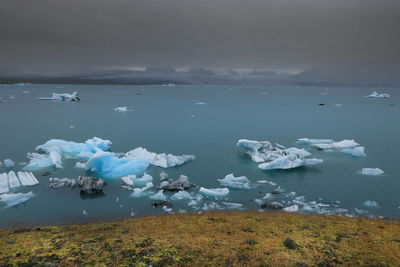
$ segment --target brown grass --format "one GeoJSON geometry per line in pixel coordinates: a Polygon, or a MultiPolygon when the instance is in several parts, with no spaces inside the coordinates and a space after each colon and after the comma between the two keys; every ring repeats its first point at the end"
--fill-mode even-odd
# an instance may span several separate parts
{"type": "Polygon", "coordinates": [[[129,219],[113,222],[103,222],[81,225],[0,229],[0,265],[27,266],[45,265],[55,263],[61,266],[77,265],[98,266],[231,266],[400,266],[400,222],[395,220],[378,220],[332,216],[317,216],[280,213],[234,212],[226,213],[212,212],[199,215],[184,215],[160,216],[129,219]],[[298,249],[289,249],[282,244],[287,237],[293,239],[298,245],[298,249]]]}

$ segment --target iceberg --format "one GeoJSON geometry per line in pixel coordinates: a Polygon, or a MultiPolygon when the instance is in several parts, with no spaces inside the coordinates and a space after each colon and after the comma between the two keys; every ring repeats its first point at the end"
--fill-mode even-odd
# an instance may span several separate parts
{"type": "Polygon", "coordinates": [[[178,192],[173,194],[170,199],[173,200],[183,200],[192,199],[192,197],[188,192],[184,191],[180,191],[178,192]]]}
{"type": "Polygon", "coordinates": [[[18,187],[20,187],[20,185],[21,185],[17,176],[14,171],[10,171],[8,174],[8,179],[9,187],[10,189],[18,187]]]}
{"type": "Polygon", "coordinates": [[[74,167],[78,169],[85,169],[85,166],[86,164],[82,162],[76,162],[76,163],[74,167]]]}
{"type": "Polygon", "coordinates": [[[227,174],[224,179],[218,179],[219,183],[220,181],[221,186],[227,187],[233,189],[250,189],[249,180],[244,176],[236,177],[235,178],[233,174],[227,174]]]}
{"type": "Polygon", "coordinates": [[[127,185],[134,187],[142,187],[146,186],[146,184],[153,181],[153,177],[145,173],[144,173],[143,177],[139,178],[135,175],[130,175],[122,177],[121,180],[127,185]]]}
{"type": "Polygon", "coordinates": [[[5,159],[4,162],[4,167],[7,168],[13,168],[15,166],[15,162],[10,159],[5,159]]]}
{"type": "Polygon", "coordinates": [[[376,201],[366,200],[363,204],[368,207],[377,207],[378,205],[378,203],[376,201]]]}
{"type": "Polygon", "coordinates": [[[239,203],[223,202],[222,203],[229,209],[230,209],[234,210],[242,208],[243,205],[239,203]]]}
{"type": "Polygon", "coordinates": [[[370,95],[365,96],[365,97],[372,98],[389,98],[390,96],[389,94],[385,93],[378,93],[377,91],[373,91],[370,95]]]}
{"type": "Polygon", "coordinates": [[[227,188],[217,188],[209,189],[202,187],[199,190],[200,193],[206,196],[213,197],[224,197],[228,195],[229,193],[229,189],[227,188]]]}
{"type": "Polygon", "coordinates": [[[305,144],[305,145],[314,144],[330,144],[334,142],[334,140],[330,139],[315,139],[303,138],[299,138],[298,141],[298,143],[305,144]]]}
{"type": "Polygon", "coordinates": [[[139,188],[135,188],[134,187],[133,192],[130,196],[135,198],[139,198],[147,195],[151,193],[147,192],[148,189],[153,188],[153,184],[152,182],[148,182],[145,187],[139,188]]]}
{"type": "Polygon", "coordinates": [[[241,139],[237,142],[237,146],[247,149],[247,154],[249,154],[254,162],[262,163],[258,165],[259,168],[264,170],[281,169],[285,169],[296,168],[301,166],[318,164],[324,162],[319,159],[309,159],[305,158],[311,155],[311,153],[305,150],[294,147],[286,148],[273,147],[269,141],[256,141],[245,139],[241,139]]]}
{"type": "Polygon", "coordinates": [[[355,157],[362,157],[366,156],[365,152],[365,148],[361,146],[357,147],[355,147],[342,149],[341,148],[340,152],[351,155],[355,157]]]}
{"type": "Polygon", "coordinates": [[[181,191],[189,189],[195,184],[190,183],[188,177],[184,175],[179,175],[181,176],[176,180],[171,182],[167,181],[163,181],[160,185],[160,189],[163,189],[169,191],[181,191]]]}
{"type": "Polygon", "coordinates": [[[363,168],[361,172],[364,175],[380,175],[384,173],[384,171],[378,168],[363,168]]]}
{"type": "Polygon", "coordinates": [[[163,194],[163,190],[160,190],[159,192],[155,194],[150,196],[149,198],[152,200],[159,201],[165,201],[167,200],[167,196],[163,194]]]}
{"type": "Polygon", "coordinates": [[[38,100],[51,100],[68,101],[79,101],[78,93],[76,92],[74,92],[70,94],[68,93],[62,93],[60,94],[56,93],[52,93],[52,96],[47,98],[45,97],[38,98],[38,100]]]}
{"type": "Polygon", "coordinates": [[[347,139],[340,141],[327,144],[327,143],[312,144],[312,146],[316,147],[319,149],[325,150],[334,149],[344,149],[353,148],[358,146],[360,145],[353,140],[354,139],[348,140],[347,139]]]}
{"type": "Polygon", "coordinates": [[[88,139],[85,143],[77,143],[72,141],[68,141],[57,139],[52,139],[48,141],[44,144],[36,147],[36,151],[43,152],[49,154],[52,152],[56,152],[62,156],[67,158],[80,159],[84,159],[86,160],[93,156],[96,153],[100,151],[106,151],[110,149],[112,143],[108,140],[104,140],[100,138],[94,137],[92,139],[88,139]]]}
{"type": "Polygon", "coordinates": [[[130,151],[125,154],[126,157],[139,159],[147,161],[152,165],[165,168],[178,166],[182,165],[187,162],[195,159],[195,155],[183,155],[181,156],[163,153],[161,154],[157,154],[153,152],[151,152],[144,148],[140,147],[130,151]]]}
{"type": "Polygon", "coordinates": [[[20,171],[17,173],[21,186],[33,186],[39,184],[39,182],[33,174],[32,172],[24,172],[20,171]]]}
{"type": "Polygon", "coordinates": [[[299,206],[298,205],[294,205],[292,206],[291,206],[283,208],[284,211],[289,212],[297,212],[299,210],[299,206]]]}
{"type": "Polygon", "coordinates": [[[9,192],[8,180],[8,176],[7,173],[0,173],[0,194],[6,193],[9,192]]]}
{"type": "Polygon", "coordinates": [[[119,158],[115,156],[115,153],[99,151],[95,154],[87,161],[86,166],[86,170],[99,174],[102,178],[116,178],[125,176],[133,174],[139,174],[143,173],[147,170],[148,166],[148,162],[138,159],[125,157],[119,158]]]}
{"type": "Polygon", "coordinates": [[[116,107],[114,110],[118,112],[127,112],[128,110],[129,109],[125,106],[123,107],[116,107]]]}
{"type": "Polygon", "coordinates": [[[24,193],[7,193],[0,195],[0,201],[4,202],[6,203],[6,207],[11,207],[27,201],[32,198],[36,196],[36,194],[35,194],[31,191],[32,192],[24,193]]]}
{"type": "Polygon", "coordinates": [[[36,171],[49,168],[62,168],[62,166],[61,157],[59,153],[53,151],[48,155],[44,154],[32,153],[27,153],[27,156],[30,161],[23,168],[24,171],[36,171]]]}

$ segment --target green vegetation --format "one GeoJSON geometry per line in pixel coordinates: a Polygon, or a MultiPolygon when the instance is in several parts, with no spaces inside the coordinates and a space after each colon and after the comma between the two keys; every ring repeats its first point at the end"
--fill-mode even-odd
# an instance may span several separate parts
{"type": "Polygon", "coordinates": [[[237,212],[223,213],[218,211],[205,214],[160,216],[128,219],[114,222],[102,222],[81,225],[0,229],[0,266],[32,266],[56,264],[63,266],[77,265],[94,266],[229,266],[357,266],[400,266],[400,221],[384,219],[378,220],[332,216],[316,216],[281,213],[237,212]]]}

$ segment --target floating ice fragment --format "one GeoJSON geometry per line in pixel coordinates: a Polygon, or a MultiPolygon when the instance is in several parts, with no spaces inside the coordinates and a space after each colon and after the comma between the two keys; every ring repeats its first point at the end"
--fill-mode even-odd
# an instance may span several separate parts
{"type": "Polygon", "coordinates": [[[74,92],[70,94],[68,93],[63,93],[59,94],[55,93],[52,93],[52,96],[47,98],[43,97],[37,99],[40,100],[51,100],[68,101],[79,101],[78,93],[76,92],[74,92]]]}
{"type": "Polygon", "coordinates": [[[39,184],[38,180],[36,178],[33,174],[32,172],[22,172],[20,171],[17,173],[21,186],[31,186],[39,184]]]}
{"type": "Polygon", "coordinates": [[[334,140],[328,139],[315,139],[303,138],[299,138],[298,141],[298,143],[309,145],[307,144],[330,144],[334,142],[334,140]]]}
{"type": "Polygon", "coordinates": [[[75,187],[77,183],[75,179],[65,178],[49,178],[49,183],[50,181],[49,188],[57,189],[64,188],[71,188],[75,187]]]}
{"type": "Polygon", "coordinates": [[[125,106],[123,107],[116,107],[114,110],[118,112],[127,112],[128,110],[129,109],[125,106]]]}
{"type": "Polygon", "coordinates": [[[354,139],[348,140],[346,139],[338,142],[328,143],[316,143],[312,144],[313,146],[323,150],[332,149],[339,149],[352,148],[360,145],[353,140],[354,139]]]}
{"type": "Polygon", "coordinates": [[[76,163],[74,167],[78,169],[85,169],[85,166],[86,164],[82,162],[76,162],[76,163]]]}
{"type": "Polygon", "coordinates": [[[152,165],[165,168],[179,166],[189,161],[191,161],[195,159],[195,155],[184,155],[180,156],[169,154],[164,153],[160,154],[157,154],[153,152],[151,152],[144,148],[140,147],[130,151],[125,154],[126,157],[139,159],[147,161],[152,165]]]}
{"type": "Polygon", "coordinates": [[[82,213],[85,217],[86,216],[88,215],[87,211],[88,210],[84,209],[83,208],[82,213]]]}
{"type": "Polygon", "coordinates": [[[21,186],[20,185],[20,183],[17,176],[16,175],[14,171],[10,171],[8,174],[8,178],[9,188],[11,189],[17,187],[21,186]]]}
{"type": "Polygon", "coordinates": [[[121,177],[133,174],[139,174],[143,173],[147,170],[148,166],[148,162],[138,159],[125,157],[121,158],[116,157],[114,153],[106,152],[99,151],[88,160],[86,164],[86,170],[99,174],[102,178],[114,178],[121,177]]]}
{"type": "Polygon", "coordinates": [[[218,179],[221,185],[222,186],[234,189],[250,189],[249,180],[244,176],[236,177],[235,178],[233,174],[227,174],[224,179],[218,179]]]}
{"type": "Polygon", "coordinates": [[[222,203],[229,209],[230,209],[234,210],[242,208],[243,205],[239,203],[223,202],[222,203]]]}
{"type": "Polygon", "coordinates": [[[192,199],[191,195],[188,192],[184,191],[180,191],[172,195],[170,199],[173,200],[181,200],[192,199]]]}
{"type": "Polygon", "coordinates": [[[8,174],[6,173],[0,173],[0,194],[1,194],[9,192],[8,179],[8,174]]]}
{"type": "Polygon", "coordinates": [[[207,103],[203,102],[197,102],[194,104],[199,105],[205,105],[207,103]]]}
{"type": "Polygon", "coordinates": [[[378,168],[363,168],[361,172],[364,175],[380,175],[384,173],[384,171],[378,168]]]}
{"type": "Polygon", "coordinates": [[[52,168],[54,167],[58,168],[62,168],[62,162],[61,157],[59,153],[54,151],[50,151],[49,155],[34,153],[27,153],[27,156],[30,161],[27,165],[23,167],[23,170],[28,171],[36,171],[48,168],[52,168]]]}
{"type": "Polygon", "coordinates": [[[209,189],[202,187],[199,190],[200,193],[206,196],[213,197],[224,197],[229,194],[229,189],[227,188],[217,188],[209,189]]]}
{"type": "Polygon", "coordinates": [[[6,206],[7,207],[11,207],[27,201],[28,200],[36,196],[36,194],[35,194],[31,191],[32,192],[24,193],[9,193],[1,194],[0,197],[0,201],[5,202],[6,206]]]}
{"type": "Polygon", "coordinates": [[[368,207],[377,207],[378,205],[379,204],[375,201],[371,200],[366,200],[363,204],[368,207]]]}
{"type": "Polygon", "coordinates": [[[163,194],[163,190],[160,190],[159,192],[155,194],[150,196],[149,198],[152,200],[159,201],[165,201],[167,200],[167,196],[163,194]]]}
{"type": "Polygon", "coordinates": [[[148,189],[153,188],[153,184],[152,182],[148,182],[145,187],[139,188],[135,188],[134,187],[133,192],[130,196],[135,198],[139,198],[147,195],[151,193],[147,192],[148,189]]]}
{"type": "Polygon", "coordinates": [[[349,148],[342,149],[339,151],[350,155],[351,155],[355,157],[362,157],[366,156],[365,152],[365,148],[361,146],[357,147],[349,148]]]}
{"type": "Polygon", "coordinates": [[[258,180],[257,183],[264,184],[268,183],[268,181],[266,180],[258,180]]]}
{"type": "Polygon", "coordinates": [[[168,174],[162,171],[160,174],[160,181],[162,181],[167,180],[168,176],[168,174]]]}
{"type": "Polygon", "coordinates": [[[284,211],[289,212],[297,212],[299,210],[299,206],[298,205],[294,205],[292,206],[291,206],[283,208],[284,211]]]}
{"type": "Polygon", "coordinates": [[[389,94],[385,93],[378,93],[377,91],[373,91],[370,95],[365,96],[365,97],[372,98],[389,98],[390,96],[389,94]]]}
{"type": "Polygon", "coordinates": [[[13,168],[15,166],[15,162],[10,159],[5,159],[4,162],[4,167],[7,168],[13,168]]]}
{"type": "Polygon", "coordinates": [[[153,177],[145,173],[144,174],[143,176],[139,178],[135,175],[130,175],[122,177],[121,180],[126,184],[135,187],[143,187],[147,185],[147,183],[151,182],[153,181],[153,177]]]}

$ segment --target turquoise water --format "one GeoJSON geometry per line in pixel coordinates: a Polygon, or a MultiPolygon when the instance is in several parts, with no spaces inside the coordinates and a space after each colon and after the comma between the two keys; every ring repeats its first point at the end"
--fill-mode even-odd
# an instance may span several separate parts
{"type": "MultiPolygon", "coordinates": [[[[245,175],[257,186],[250,190],[232,190],[225,199],[203,199],[204,203],[215,203],[225,210],[225,201],[243,204],[243,210],[258,210],[259,206],[255,201],[280,186],[288,192],[294,191],[299,196],[304,196],[307,201],[329,204],[328,212],[359,216],[381,216],[400,218],[400,182],[398,156],[400,152],[399,93],[397,88],[379,88],[378,91],[391,94],[390,99],[370,99],[363,97],[378,88],[355,87],[249,86],[173,86],[66,85],[32,84],[23,86],[11,85],[0,85],[0,114],[0,161],[9,158],[16,162],[15,171],[22,169],[18,163],[27,161],[26,152],[33,152],[36,146],[54,138],[82,142],[95,136],[112,141],[111,152],[126,152],[140,146],[159,153],[196,154],[196,160],[179,167],[164,169],[151,166],[148,173],[154,177],[153,183],[157,186],[160,171],[168,172],[169,178],[177,179],[180,174],[187,175],[192,183],[209,188],[220,187],[218,180],[230,173],[239,176],[245,175]],[[323,164],[284,171],[262,171],[236,143],[238,139],[267,140],[287,146],[303,147],[295,141],[301,137],[318,138],[328,138],[336,140],[353,139],[365,148],[367,157],[357,158],[338,152],[325,152],[307,147],[314,157],[324,159],[323,164]],[[78,90],[81,102],[38,101],[36,97],[48,97],[53,92],[64,93],[78,90]],[[365,176],[358,173],[364,167],[378,167],[386,172],[380,176],[365,176]],[[114,107],[125,106],[133,110],[125,113],[115,112],[114,107]],[[379,203],[378,207],[368,207],[363,204],[366,200],[373,200],[379,203]],[[255,183],[261,179],[275,182],[277,186],[255,183]],[[366,210],[361,214],[356,212],[356,208],[366,210]],[[195,105],[203,101],[206,105],[195,105]]],[[[22,204],[11,208],[0,207],[0,227],[18,224],[59,224],[128,217],[132,215],[139,216],[166,213],[163,209],[151,207],[149,197],[136,199],[129,196],[131,192],[122,188],[120,179],[108,180],[102,198],[81,198],[78,188],[57,190],[48,188],[48,177],[42,176],[42,171],[35,174],[41,184],[30,188],[20,188],[16,192],[34,192],[37,196],[22,204]],[[87,209],[87,217],[82,214],[82,209],[87,209]]],[[[50,177],[64,177],[73,178],[86,174],[84,170],[74,169],[74,160],[64,160],[63,169],[52,171],[50,177]]],[[[204,206],[197,211],[188,206],[187,201],[173,202],[173,211],[200,212],[204,206]]],[[[288,197],[281,196],[276,200],[288,202],[288,197]]],[[[302,213],[311,212],[300,209],[302,213]]]]}

